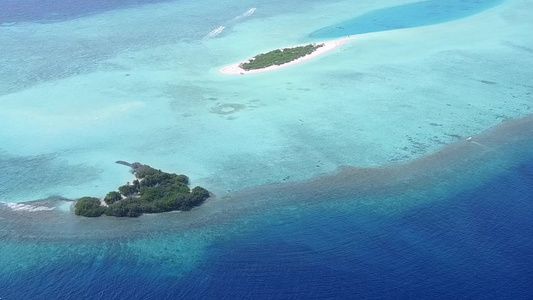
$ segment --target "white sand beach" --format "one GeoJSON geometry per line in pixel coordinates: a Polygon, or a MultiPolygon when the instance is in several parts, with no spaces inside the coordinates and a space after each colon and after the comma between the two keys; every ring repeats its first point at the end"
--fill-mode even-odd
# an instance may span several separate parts
{"type": "Polygon", "coordinates": [[[244,62],[237,63],[221,68],[220,73],[227,75],[248,75],[269,72],[277,70],[298,64],[308,61],[330,52],[336,49],[354,39],[354,37],[349,37],[320,43],[324,45],[310,54],[285,64],[272,66],[260,69],[249,70],[245,70],[239,66],[244,62]]]}

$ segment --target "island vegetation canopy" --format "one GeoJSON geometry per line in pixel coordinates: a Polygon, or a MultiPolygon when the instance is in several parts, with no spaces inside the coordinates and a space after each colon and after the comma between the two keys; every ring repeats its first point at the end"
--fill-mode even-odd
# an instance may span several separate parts
{"type": "Polygon", "coordinates": [[[266,53],[260,54],[254,57],[248,61],[241,64],[240,65],[241,68],[247,71],[250,70],[261,69],[276,65],[281,65],[295,60],[310,54],[317,50],[325,44],[308,44],[309,45],[274,50],[266,53]]]}
{"type": "Polygon", "coordinates": [[[78,200],[75,206],[75,214],[87,217],[97,217],[103,214],[110,216],[125,217],[137,217],[144,213],[158,213],[178,210],[183,211],[187,211],[203,203],[210,195],[206,189],[198,186],[191,190],[188,185],[189,181],[188,176],[163,172],[146,165],[136,163],[127,165],[131,166],[136,178],[131,184],[129,183],[119,187],[117,191],[111,191],[105,196],[104,201],[107,206],[101,205],[100,199],[89,197],[85,197],[78,200]]]}

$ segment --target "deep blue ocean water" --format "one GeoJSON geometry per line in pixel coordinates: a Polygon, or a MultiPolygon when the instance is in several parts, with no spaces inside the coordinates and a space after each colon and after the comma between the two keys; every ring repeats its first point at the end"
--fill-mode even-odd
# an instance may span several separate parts
{"type": "Polygon", "coordinates": [[[208,269],[196,273],[197,277],[206,276],[203,286],[195,285],[193,280],[187,284],[197,289],[192,293],[200,293],[206,289],[217,298],[239,298],[244,295],[251,298],[284,298],[319,299],[330,298],[345,299],[355,297],[359,298],[448,299],[452,298],[465,299],[531,299],[533,295],[533,226],[533,159],[476,189],[421,207],[389,216],[359,216],[336,214],[313,214],[292,224],[266,229],[240,241],[233,241],[221,247],[212,258],[208,269]]]}
{"type": "Polygon", "coordinates": [[[451,21],[467,17],[493,7],[503,2],[503,0],[430,0],[403,5],[372,11],[358,16],[354,18],[328,27],[322,28],[310,34],[311,37],[324,38],[337,38],[352,35],[383,31],[432,25],[451,21]]]}
{"type": "Polygon", "coordinates": [[[133,258],[123,257],[119,250],[102,261],[89,257],[84,262],[74,263],[70,261],[52,263],[40,269],[15,276],[0,277],[1,299],[175,299],[181,297],[193,299],[343,299],[356,297],[361,299],[384,298],[451,299],[531,299],[533,295],[533,213],[533,159],[530,158],[475,189],[408,209],[388,214],[364,214],[344,213],[337,211],[308,211],[294,219],[218,242],[209,246],[207,258],[186,276],[178,278],[164,275],[160,270],[165,261],[139,265],[133,258]]]}
{"type": "Polygon", "coordinates": [[[71,19],[78,17],[105,11],[143,4],[151,3],[164,2],[164,0],[121,0],[115,1],[97,0],[91,1],[69,0],[53,1],[55,0],[2,0],[0,3],[0,24],[4,23],[23,22],[50,22],[71,19]]]}

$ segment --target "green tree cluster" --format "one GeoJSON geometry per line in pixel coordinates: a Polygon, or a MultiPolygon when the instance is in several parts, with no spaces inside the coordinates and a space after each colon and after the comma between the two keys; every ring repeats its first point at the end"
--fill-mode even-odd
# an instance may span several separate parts
{"type": "Polygon", "coordinates": [[[120,192],[112,191],[113,192],[109,192],[105,197],[104,200],[106,204],[110,205],[122,199],[121,193],[120,192]]]}
{"type": "Polygon", "coordinates": [[[188,185],[189,181],[188,177],[184,175],[173,174],[154,169],[147,165],[143,165],[135,170],[135,175],[137,179],[131,184],[127,184],[118,188],[118,191],[113,191],[107,194],[104,200],[108,206],[101,208],[99,200],[95,198],[98,204],[81,199],[78,202],[80,206],[78,211],[78,203],[76,206],[76,214],[84,216],[99,216],[104,213],[109,216],[126,217],[135,217],[139,216],[143,213],[158,213],[177,210],[187,211],[203,203],[210,195],[208,191],[201,187],[196,187],[191,190],[188,185]]]}
{"type": "Polygon", "coordinates": [[[90,197],[84,197],[80,199],[76,202],[75,209],[75,214],[78,215],[88,217],[97,217],[101,216],[104,212],[105,211],[105,207],[101,206],[100,201],[99,199],[90,197]]]}
{"type": "Polygon", "coordinates": [[[307,44],[309,45],[274,50],[266,53],[260,54],[256,56],[249,61],[241,64],[240,67],[246,70],[262,69],[268,67],[275,65],[281,65],[295,60],[310,54],[319,48],[323,46],[323,44],[307,44]]]}

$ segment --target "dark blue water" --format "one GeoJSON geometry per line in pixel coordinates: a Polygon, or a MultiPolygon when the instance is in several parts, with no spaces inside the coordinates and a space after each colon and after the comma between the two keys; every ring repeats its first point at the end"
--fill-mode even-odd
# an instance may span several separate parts
{"type": "Polygon", "coordinates": [[[531,299],[533,295],[533,186],[533,161],[529,161],[475,190],[399,214],[361,216],[318,213],[290,224],[267,229],[247,238],[225,244],[213,254],[209,267],[196,273],[195,277],[204,277],[201,287],[192,281],[186,282],[186,286],[194,286],[194,293],[206,292],[218,298],[268,298],[272,296],[289,299],[358,298],[407,298],[430,299],[470,298],[531,299]]]}
{"type": "Polygon", "coordinates": [[[1,298],[8,299],[174,299],[181,297],[196,299],[345,299],[350,298],[483,299],[533,299],[533,158],[511,169],[503,170],[500,176],[475,189],[398,212],[382,213],[362,213],[331,211],[308,211],[285,222],[218,242],[209,248],[206,260],[184,278],[165,276],[160,270],[165,262],[140,265],[119,250],[102,262],[89,258],[83,262],[65,261],[61,263],[53,263],[40,269],[15,276],[0,277],[1,298]]]}
{"type": "Polygon", "coordinates": [[[493,7],[505,1],[503,0],[430,0],[373,11],[359,16],[353,19],[337,24],[320,29],[310,34],[311,37],[322,38],[335,38],[358,34],[424,26],[447,22],[467,17],[493,7]]]}
{"type": "Polygon", "coordinates": [[[0,0],[0,24],[4,23],[23,22],[45,22],[58,21],[67,19],[71,19],[82,16],[95,13],[142,4],[162,2],[167,0],[115,0],[111,1],[105,0],[63,0],[59,1],[55,0],[0,0]]]}

